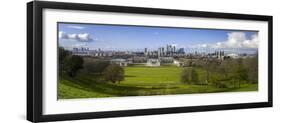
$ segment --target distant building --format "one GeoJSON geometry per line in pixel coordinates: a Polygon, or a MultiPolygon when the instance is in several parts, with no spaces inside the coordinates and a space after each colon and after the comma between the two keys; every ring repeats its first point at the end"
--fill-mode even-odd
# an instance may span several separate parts
{"type": "Polygon", "coordinates": [[[234,53],[230,53],[232,54],[228,54],[225,56],[235,59],[239,58],[239,55],[234,53]]]}
{"type": "Polygon", "coordinates": [[[174,59],[173,57],[162,57],[160,58],[159,58],[162,64],[163,63],[173,63],[174,59]]]}
{"type": "Polygon", "coordinates": [[[221,60],[223,60],[224,56],[224,51],[217,51],[216,53],[216,57],[221,60]]]}
{"type": "Polygon", "coordinates": [[[90,52],[89,48],[86,48],[82,47],[80,48],[73,48],[71,52],[72,52],[73,55],[88,56],[90,55],[90,54],[89,50],[90,52]]]}
{"type": "Polygon", "coordinates": [[[185,53],[184,48],[181,48],[177,49],[175,45],[166,45],[166,47],[159,47],[158,49],[154,50],[148,50],[148,48],[144,48],[144,52],[143,52],[145,57],[152,58],[168,57],[178,56],[182,56],[186,54],[185,53]]]}
{"type": "Polygon", "coordinates": [[[177,52],[180,54],[185,54],[184,48],[179,48],[177,52]]]}
{"type": "Polygon", "coordinates": [[[208,56],[212,58],[215,58],[219,60],[224,60],[225,56],[225,52],[223,51],[216,51],[213,53],[209,53],[208,56]]]}
{"type": "Polygon", "coordinates": [[[145,47],[144,52],[144,53],[147,58],[148,52],[147,47],[146,49],[145,47]]]}
{"type": "Polygon", "coordinates": [[[175,61],[173,63],[179,67],[183,66],[184,64],[184,63],[177,60],[173,60],[175,61]]]}
{"type": "Polygon", "coordinates": [[[111,64],[117,64],[121,66],[127,66],[129,63],[130,62],[125,59],[113,59],[109,62],[111,62],[111,64]]]}
{"type": "Polygon", "coordinates": [[[146,57],[142,57],[136,56],[132,58],[132,62],[135,63],[146,63],[147,62],[147,58],[146,57]]]}
{"type": "Polygon", "coordinates": [[[159,66],[160,66],[160,60],[158,59],[148,59],[147,62],[146,66],[156,66],[154,67],[159,66]]]}

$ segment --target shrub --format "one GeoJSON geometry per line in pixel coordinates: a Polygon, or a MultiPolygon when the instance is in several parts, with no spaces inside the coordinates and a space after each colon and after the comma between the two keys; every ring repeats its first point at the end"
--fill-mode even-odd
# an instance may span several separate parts
{"type": "Polygon", "coordinates": [[[184,68],[181,73],[181,82],[183,83],[190,84],[190,78],[189,69],[188,68],[184,68]]]}
{"type": "Polygon", "coordinates": [[[198,84],[199,80],[199,76],[197,71],[193,68],[192,67],[191,74],[191,78],[192,82],[198,84]]]}
{"type": "Polygon", "coordinates": [[[112,64],[108,66],[104,71],[104,77],[106,81],[109,81],[113,83],[119,82],[120,84],[120,81],[124,80],[124,69],[118,65],[116,64],[112,64]]]}

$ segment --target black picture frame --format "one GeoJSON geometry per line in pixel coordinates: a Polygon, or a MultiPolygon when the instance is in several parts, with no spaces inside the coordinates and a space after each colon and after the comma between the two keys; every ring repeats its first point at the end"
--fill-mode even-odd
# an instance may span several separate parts
{"type": "Polygon", "coordinates": [[[87,119],[128,116],[147,115],[161,114],[180,113],[190,112],[211,111],[218,110],[241,109],[250,108],[269,107],[273,107],[272,80],[273,76],[272,72],[273,49],[273,43],[272,39],[273,35],[273,16],[239,14],[225,13],[209,12],[193,11],[177,10],[163,9],[149,8],[131,7],[119,6],[99,5],[87,4],[73,3],[53,2],[37,1],[27,3],[27,120],[34,122],[56,121],[71,120],[87,119]],[[132,110],[112,111],[101,112],[83,113],[60,114],[54,115],[43,115],[42,110],[43,112],[42,102],[43,98],[42,91],[43,86],[42,83],[42,75],[43,71],[42,62],[42,27],[43,29],[42,22],[43,13],[42,10],[46,8],[55,9],[77,10],[96,11],[108,12],[131,13],[145,14],[158,15],[181,16],[194,17],[213,18],[230,19],[251,20],[264,21],[268,22],[268,101],[264,102],[251,103],[231,104],[217,105],[197,106],[165,108],[132,110]]]}

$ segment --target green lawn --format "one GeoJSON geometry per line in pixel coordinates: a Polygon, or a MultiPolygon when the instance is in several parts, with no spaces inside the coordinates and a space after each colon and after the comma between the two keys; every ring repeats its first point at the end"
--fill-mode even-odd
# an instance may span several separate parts
{"type": "MultiPolygon", "coordinates": [[[[125,80],[118,83],[108,83],[102,82],[99,79],[98,75],[88,75],[80,74],[76,77],[72,78],[65,76],[60,76],[59,87],[59,99],[84,98],[110,97],[129,96],[137,96],[156,95],[179,94],[204,93],[224,92],[239,91],[258,91],[258,84],[242,84],[240,88],[216,88],[215,86],[207,85],[192,85],[184,84],[180,82],[180,75],[182,68],[175,66],[170,65],[166,65],[158,67],[148,67],[140,65],[135,66],[131,66],[125,67],[125,80]]],[[[197,68],[199,75],[199,80],[204,82],[204,77],[205,71],[199,68],[197,68]]]]}

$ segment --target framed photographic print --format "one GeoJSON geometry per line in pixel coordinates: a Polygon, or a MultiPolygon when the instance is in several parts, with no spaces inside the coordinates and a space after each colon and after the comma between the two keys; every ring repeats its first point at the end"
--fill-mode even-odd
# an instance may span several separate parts
{"type": "Polygon", "coordinates": [[[35,122],[70,120],[130,116],[160,114],[250,108],[272,107],[272,16],[223,13],[176,10],[151,8],[99,5],[75,3],[69,3],[36,1],[27,4],[27,104],[27,120],[35,122]]]}

